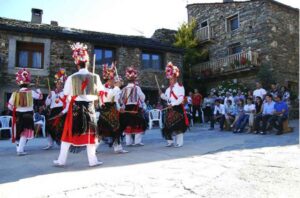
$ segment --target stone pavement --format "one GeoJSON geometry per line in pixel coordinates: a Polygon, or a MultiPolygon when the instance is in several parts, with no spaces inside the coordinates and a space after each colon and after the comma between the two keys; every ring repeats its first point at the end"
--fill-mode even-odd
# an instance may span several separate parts
{"type": "Polygon", "coordinates": [[[85,151],[78,154],[69,154],[67,166],[63,168],[52,167],[52,161],[57,158],[59,151],[58,147],[48,151],[40,150],[46,143],[46,139],[40,138],[29,141],[26,148],[30,155],[20,157],[16,156],[14,145],[8,140],[0,140],[0,198],[13,197],[88,197],[184,197],[226,197],[236,197],[240,198],[265,197],[300,198],[300,173],[299,120],[289,122],[294,128],[294,132],[280,136],[272,134],[267,135],[239,134],[234,134],[230,132],[208,131],[208,126],[196,126],[185,134],[185,145],[181,148],[167,148],[158,129],[147,131],[144,139],[145,147],[131,147],[125,148],[131,152],[127,154],[114,154],[111,148],[106,145],[101,145],[97,157],[105,163],[100,167],[89,168],[85,151]]]}

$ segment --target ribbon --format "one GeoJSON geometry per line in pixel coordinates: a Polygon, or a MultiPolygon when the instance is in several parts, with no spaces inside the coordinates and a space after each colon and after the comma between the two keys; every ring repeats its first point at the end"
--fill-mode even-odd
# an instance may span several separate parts
{"type": "Polygon", "coordinates": [[[67,97],[66,94],[63,98],[59,97],[59,99],[63,104],[63,109],[65,109],[66,105],[66,101],[67,97]]]}
{"type": "Polygon", "coordinates": [[[61,139],[64,140],[70,140],[72,137],[72,132],[73,116],[73,105],[77,96],[72,96],[71,99],[69,106],[68,111],[66,118],[63,132],[62,137],[61,139]]]}
{"type": "Polygon", "coordinates": [[[87,77],[82,83],[81,88],[82,93],[86,87],[87,87],[89,80],[87,77]]]}
{"type": "Polygon", "coordinates": [[[14,106],[13,109],[12,116],[13,114],[12,123],[12,143],[15,143],[15,137],[16,139],[15,135],[16,131],[15,132],[16,128],[16,106],[14,106]]]}
{"type": "Polygon", "coordinates": [[[183,109],[185,121],[186,126],[189,126],[189,122],[187,114],[185,109],[183,103],[181,105],[183,109]]]}
{"type": "Polygon", "coordinates": [[[101,100],[102,105],[104,105],[104,96],[107,97],[108,92],[103,91],[99,91],[99,95],[101,100]]]}

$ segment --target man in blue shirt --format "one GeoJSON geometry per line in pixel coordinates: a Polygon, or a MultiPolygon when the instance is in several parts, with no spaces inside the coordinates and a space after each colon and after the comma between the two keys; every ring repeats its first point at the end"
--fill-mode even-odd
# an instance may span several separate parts
{"type": "Polygon", "coordinates": [[[283,134],[283,122],[288,119],[288,106],[285,102],[281,100],[282,98],[282,96],[278,94],[278,95],[275,96],[275,102],[273,115],[270,121],[271,126],[272,126],[279,130],[278,131],[276,134],[276,135],[280,135],[283,134]]]}

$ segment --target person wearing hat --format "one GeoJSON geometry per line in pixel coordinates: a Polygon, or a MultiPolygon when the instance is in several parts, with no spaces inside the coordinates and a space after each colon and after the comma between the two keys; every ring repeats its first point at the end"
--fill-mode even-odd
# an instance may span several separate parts
{"type": "Polygon", "coordinates": [[[167,147],[175,146],[176,147],[183,147],[183,135],[186,131],[189,125],[188,118],[183,105],[184,98],[185,94],[185,90],[182,84],[178,83],[177,79],[179,76],[179,71],[178,67],[169,62],[166,67],[166,77],[169,81],[169,85],[170,85],[167,89],[164,94],[160,93],[161,98],[168,102],[168,107],[165,114],[164,124],[164,128],[162,129],[162,133],[163,137],[167,140],[167,147]],[[176,137],[175,145],[174,144],[172,135],[176,137]]]}
{"type": "Polygon", "coordinates": [[[38,88],[37,92],[30,89],[29,88],[31,77],[30,71],[24,68],[19,70],[16,74],[16,82],[20,88],[18,91],[13,92],[10,98],[8,103],[8,107],[12,112],[13,117],[12,124],[12,143],[17,142],[16,151],[17,149],[17,155],[21,156],[28,154],[24,150],[25,145],[28,139],[32,139],[34,136],[34,132],[33,109],[33,99],[42,99],[42,94],[38,88]]]}
{"type": "Polygon", "coordinates": [[[67,113],[65,121],[64,129],[62,134],[60,152],[58,159],[53,161],[55,166],[65,166],[69,149],[74,152],[86,147],[87,151],[89,166],[97,166],[102,164],[102,162],[98,161],[96,154],[96,135],[97,127],[96,116],[94,106],[94,101],[98,99],[98,94],[102,86],[99,75],[92,73],[88,71],[89,58],[86,45],[79,43],[71,45],[73,52],[72,57],[74,58],[78,71],[67,78],[64,88],[64,95],[68,98],[66,108],[58,115],[62,116],[62,114],[67,113]]]}
{"type": "Polygon", "coordinates": [[[112,142],[115,153],[127,153],[127,151],[123,149],[121,143],[121,139],[122,131],[120,131],[119,110],[120,106],[118,101],[119,99],[120,89],[115,89],[115,74],[116,69],[114,65],[110,68],[106,64],[103,67],[103,78],[106,82],[102,89],[99,93],[100,99],[100,114],[98,122],[98,128],[99,136],[103,138],[108,137],[112,138],[112,142]]]}
{"type": "Polygon", "coordinates": [[[128,85],[122,89],[120,100],[122,106],[120,110],[121,114],[121,131],[124,131],[125,135],[126,146],[131,146],[135,145],[138,146],[143,146],[142,140],[142,136],[146,129],[147,124],[145,119],[143,115],[143,110],[140,106],[145,100],[145,96],[140,87],[136,84],[137,74],[137,70],[132,66],[126,68],[126,77],[128,81],[128,85]],[[133,138],[134,135],[134,140],[133,138]]]}
{"type": "Polygon", "coordinates": [[[48,145],[42,149],[46,150],[50,149],[54,146],[53,145],[54,140],[58,146],[61,142],[61,138],[65,120],[65,116],[61,116],[61,117],[58,116],[63,110],[66,106],[66,97],[64,96],[63,89],[64,84],[67,78],[66,72],[65,69],[61,68],[54,76],[55,80],[54,81],[56,86],[55,90],[49,92],[49,94],[45,102],[47,106],[50,106],[50,115],[46,125],[48,133],[47,139],[48,145]]]}

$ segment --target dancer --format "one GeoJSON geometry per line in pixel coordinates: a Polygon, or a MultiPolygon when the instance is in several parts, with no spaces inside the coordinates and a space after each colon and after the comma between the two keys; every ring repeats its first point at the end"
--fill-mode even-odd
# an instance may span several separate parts
{"type": "Polygon", "coordinates": [[[121,113],[121,126],[122,132],[124,129],[125,136],[126,146],[143,146],[142,140],[142,136],[146,129],[146,122],[144,117],[142,108],[140,108],[140,104],[144,103],[145,96],[140,87],[136,84],[137,74],[137,70],[132,67],[128,67],[126,70],[126,77],[128,81],[128,85],[122,89],[121,97],[120,100],[122,104],[121,113]]]}
{"type": "Polygon", "coordinates": [[[30,71],[24,68],[19,70],[16,75],[16,82],[20,88],[18,91],[13,92],[10,98],[8,104],[8,108],[13,112],[12,129],[13,127],[12,134],[12,143],[16,142],[16,148],[18,157],[27,154],[24,150],[25,145],[28,139],[34,138],[34,132],[33,109],[33,99],[42,99],[42,94],[38,88],[36,91],[29,89],[29,85],[31,80],[31,76],[30,71]]]}
{"type": "MultiPolygon", "coordinates": [[[[63,110],[66,106],[66,97],[64,97],[63,88],[65,80],[66,82],[67,77],[65,69],[61,68],[54,76],[55,80],[54,81],[56,86],[55,90],[49,92],[49,94],[46,100],[46,105],[49,106],[50,104],[50,115],[46,125],[48,133],[47,138],[48,145],[42,149],[47,150],[52,148],[54,143],[53,142],[55,141],[57,145],[60,145],[63,128],[64,128],[65,116],[58,116],[63,110]]],[[[50,91],[50,86],[49,89],[50,91]]]]}
{"type": "Polygon", "coordinates": [[[165,113],[164,124],[164,128],[162,129],[162,133],[163,137],[167,140],[167,147],[175,146],[176,147],[183,147],[183,135],[187,129],[189,123],[187,115],[184,108],[183,104],[185,93],[184,87],[176,81],[179,76],[179,71],[178,67],[169,62],[166,67],[166,78],[169,79],[169,83],[170,85],[165,92],[165,94],[159,93],[162,99],[167,101],[168,105],[165,113]],[[171,136],[176,136],[176,141],[174,145],[173,141],[173,137],[171,136]]]}
{"type": "Polygon", "coordinates": [[[100,116],[98,122],[98,126],[99,136],[103,138],[107,137],[112,138],[112,142],[115,153],[126,153],[129,152],[123,149],[121,143],[121,139],[122,131],[120,131],[119,110],[120,108],[118,100],[119,100],[120,89],[114,86],[115,82],[115,74],[116,69],[114,65],[110,68],[106,65],[103,66],[103,78],[106,82],[103,87],[103,89],[99,92],[100,100],[100,116]]]}
{"type": "Polygon", "coordinates": [[[89,57],[87,51],[87,46],[80,43],[72,44],[73,55],[78,71],[67,78],[64,88],[64,95],[68,96],[68,106],[59,114],[60,116],[64,113],[67,113],[66,119],[62,136],[60,153],[58,159],[53,161],[55,166],[64,166],[66,163],[68,153],[70,146],[81,147],[86,146],[89,166],[97,166],[102,164],[102,162],[98,161],[96,154],[96,133],[97,125],[94,105],[94,101],[98,99],[98,94],[102,86],[99,75],[88,72],[89,57]]]}

